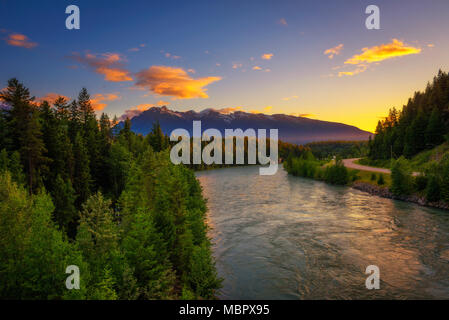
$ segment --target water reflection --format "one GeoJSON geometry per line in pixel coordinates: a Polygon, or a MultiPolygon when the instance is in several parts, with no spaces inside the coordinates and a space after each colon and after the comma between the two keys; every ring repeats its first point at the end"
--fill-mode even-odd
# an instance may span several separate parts
{"type": "Polygon", "coordinates": [[[330,186],[320,182],[289,176],[281,169],[275,176],[259,176],[257,167],[239,167],[200,172],[198,176],[208,199],[210,234],[214,242],[214,251],[220,276],[226,280],[219,296],[224,299],[355,299],[392,298],[399,299],[426,298],[449,298],[449,213],[421,207],[412,204],[375,197],[350,188],[330,186]],[[365,267],[371,264],[379,266],[381,274],[381,290],[367,290],[365,286],[365,267]]]}

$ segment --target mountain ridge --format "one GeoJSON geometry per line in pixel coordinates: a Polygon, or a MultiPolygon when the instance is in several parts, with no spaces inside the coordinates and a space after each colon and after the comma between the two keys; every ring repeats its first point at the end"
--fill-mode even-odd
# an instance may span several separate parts
{"type": "MultiPolygon", "coordinates": [[[[279,139],[286,142],[301,144],[312,142],[324,141],[351,140],[357,141],[368,140],[373,134],[353,126],[340,123],[282,114],[275,114],[269,115],[261,113],[248,113],[243,111],[225,112],[210,107],[199,112],[192,110],[184,111],[177,111],[169,109],[165,106],[161,107],[152,107],[131,118],[131,127],[134,132],[145,135],[151,131],[152,125],[155,121],[159,121],[162,130],[165,134],[169,134],[175,129],[180,128],[187,129],[192,135],[192,121],[196,121],[201,120],[202,131],[211,128],[217,129],[224,134],[224,129],[240,129],[245,130],[249,128],[258,129],[279,129],[279,139]]],[[[123,127],[123,120],[118,124],[123,127]]]]}

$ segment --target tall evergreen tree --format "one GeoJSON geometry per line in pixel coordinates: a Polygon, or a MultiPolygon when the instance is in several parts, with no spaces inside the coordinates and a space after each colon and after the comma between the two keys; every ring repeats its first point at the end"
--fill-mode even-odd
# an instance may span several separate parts
{"type": "Polygon", "coordinates": [[[425,134],[426,146],[432,148],[441,144],[444,140],[444,136],[445,130],[444,125],[441,118],[441,115],[438,108],[434,107],[430,116],[428,124],[426,130],[425,134]]]}
{"type": "Polygon", "coordinates": [[[91,181],[91,177],[89,167],[89,159],[86,147],[84,141],[83,137],[78,133],[75,139],[74,150],[74,155],[75,161],[74,170],[73,185],[77,197],[76,204],[77,208],[80,208],[82,203],[86,201],[90,194],[91,186],[90,188],[91,181]]]}

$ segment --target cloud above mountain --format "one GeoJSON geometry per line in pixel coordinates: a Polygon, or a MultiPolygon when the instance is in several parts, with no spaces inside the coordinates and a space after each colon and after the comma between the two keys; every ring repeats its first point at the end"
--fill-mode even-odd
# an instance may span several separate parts
{"type": "Polygon", "coordinates": [[[184,69],[180,68],[165,66],[152,66],[149,68],[141,71],[135,74],[137,79],[136,84],[139,87],[145,88],[156,94],[164,96],[170,96],[174,99],[208,98],[206,86],[214,82],[221,80],[221,77],[212,77],[192,78],[184,69]]]}

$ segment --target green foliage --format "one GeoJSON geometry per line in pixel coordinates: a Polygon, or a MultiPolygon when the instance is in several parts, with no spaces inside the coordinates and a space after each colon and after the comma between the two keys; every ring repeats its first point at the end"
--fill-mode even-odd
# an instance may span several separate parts
{"type": "Polygon", "coordinates": [[[432,82],[428,84],[425,92],[415,92],[413,98],[410,98],[407,104],[403,106],[402,111],[398,112],[395,108],[391,109],[389,114],[384,121],[379,121],[374,139],[369,144],[369,157],[372,159],[382,159],[397,158],[403,155],[408,158],[412,158],[415,155],[425,150],[433,148],[444,142],[445,138],[449,132],[448,128],[449,118],[449,114],[447,106],[449,105],[449,74],[440,70],[432,82]]]}
{"type": "Polygon", "coordinates": [[[59,174],[57,177],[55,183],[58,187],[54,189],[52,196],[55,207],[53,214],[54,221],[58,224],[61,229],[69,233],[73,230],[77,219],[77,211],[75,207],[75,193],[72,187],[70,180],[66,181],[63,180],[59,174]]]}
{"type": "Polygon", "coordinates": [[[385,182],[383,174],[380,173],[377,181],[377,184],[381,186],[385,184],[385,182]]]}
{"type": "Polygon", "coordinates": [[[306,151],[298,158],[289,157],[284,164],[284,166],[288,173],[293,174],[291,175],[309,178],[315,178],[320,170],[320,162],[316,161],[316,160],[311,151],[306,151]]]}
{"type": "Polygon", "coordinates": [[[69,103],[62,96],[51,105],[47,102],[35,103],[27,88],[16,79],[11,79],[0,97],[10,108],[0,113],[0,299],[140,299],[213,298],[220,284],[211,255],[206,222],[206,203],[200,186],[192,170],[180,165],[174,166],[169,159],[169,138],[163,134],[158,122],[147,137],[132,133],[129,118],[119,133],[105,114],[97,120],[88,92],[83,87],[77,99],[69,103]],[[66,290],[66,268],[69,264],[80,267],[81,290],[66,290]]]}
{"type": "Polygon", "coordinates": [[[390,190],[393,194],[397,196],[404,195],[409,195],[412,191],[413,182],[410,168],[409,167],[405,158],[402,157],[394,162],[391,172],[392,184],[390,190]]]}
{"type": "Polygon", "coordinates": [[[415,188],[417,191],[421,191],[425,190],[427,185],[428,185],[428,177],[423,174],[418,174],[420,175],[416,176],[414,180],[415,188]]]}
{"type": "MultiPolygon", "coordinates": [[[[32,196],[28,195],[26,191],[11,180],[9,173],[5,172],[0,175],[0,283],[0,297],[12,299],[55,299],[63,297],[67,292],[65,285],[66,274],[65,270],[68,265],[78,265],[82,273],[81,284],[84,285],[84,279],[88,278],[88,268],[76,246],[66,241],[61,231],[58,230],[51,219],[51,215],[54,207],[49,195],[44,193],[32,196]]],[[[73,292],[71,298],[85,298],[85,290],[78,290],[73,292]]]]}
{"type": "Polygon", "coordinates": [[[346,185],[349,181],[349,176],[347,168],[344,166],[341,159],[337,159],[334,165],[327,166],[325,170],[324,177],[325,181],[332,184],[342,185],[346,185]]]}
{"type": "Polygon", "coordinates": [[[305,147],[310,149],[311,151],[317,159],[330,159],[335,156],[343,158],[358,158],[366,156],[368,152],[368,143],[365,141],[325,141],[323,142],[315,142],[306,144],[305,147]]]}
{"type": "Polygon", "coordinates": [[[371,181],[376,181],[377,177],[375,173],[372,173],[371,176],[371,181]]]}
{"type": "Polygon", "coordinates": [[[431,202],[435,202],[440,200],[441,196],[440,184],[437,177],[432,175],[429,180],[427,185],[426,192],[426,196],[427,200],[431,202]]]}

